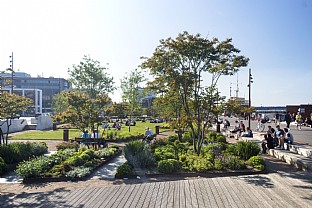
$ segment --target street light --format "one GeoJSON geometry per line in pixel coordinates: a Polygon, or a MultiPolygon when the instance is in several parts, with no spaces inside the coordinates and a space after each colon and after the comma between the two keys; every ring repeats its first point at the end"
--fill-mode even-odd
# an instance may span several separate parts
{"type": "MultiPolygon", "coordinates": [[[[249,105],[248,103],[249,110],[251,107],[251,83],[253,83],[252,79],[253,79],[251,72],[251,68],[249,68],[249,81],[248,85],[249,91],[249,105]]],[[[249,112],[248,121],[248,126],[250,129],[251,117],[251,112],[249,112]]]]}
{"type": "Polygon", "coordinates": [[[14,71],[13,66],[13,51],[11,56],[9,56],[11,60],[10,61],[11,65],[10,63],[10,68],[6,69],[10,71],[11,71],[11,76],[12,74],[11,79],[11,94],[13,94],[13,75],[14,71]]]}

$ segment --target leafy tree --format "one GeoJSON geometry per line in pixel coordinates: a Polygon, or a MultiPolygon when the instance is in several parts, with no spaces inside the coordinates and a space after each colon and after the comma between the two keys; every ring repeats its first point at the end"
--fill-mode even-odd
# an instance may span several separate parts
{"type": "Polygon", "coordinates": [[[90,99],[88,94],[84,92],[72,91],[69,91],[62,93],[68,104],[68,108],[64,111],[54,116],[54,120],[59,121],[63,123],[69,123],[74,126],[83,131],[88,128],[91,128],[92,132],[94,130],[96,125],[100,125],[102,120],[101,119],[101,112],[105,110],[105,108],[111,104],[111,100],[106,94],[102,94],[96,95],[95,99],[92,98],[90,99]]]}
{"type": "Polygon", "coordinates": [[[73,84],[75,88],[81,91],[86,91],[90,98],[94,98],[98,94],[106,94],[115,90],[113,79],[113,77],[109,77],[109,74],[104,71],[108,69],[100,66],[100,62],[92,59],[85,55],[82,61],[77,65],[72,65],[72,69],[68,69],[68,74],[69,72],[70,77],[69,81],[73,84]]]}
{"type": "Polygon", "coordinates": [[[191,35],[187,32],[184,32],[175,39],[169,38],[165,40],[160,40],[160,44],[155,50],[151,58],[145,58],[141,66],[144,69],[149,69],[156,79],[148,84],[155,88],[160,93],[165,93],[170,91],[174,92],[178,95],[183,107],[183,110],[186,116],[188,127],[191,129],[193,137],[193,147],[195,152],[199,155],[204,137],[204,130],[202,125],[206,116],[202,113],[210,113],[203,110],[203,98],[202,93],[204,85],[203,76],[206,73],[210,73],[212,77],[211,87],[215,87],[219,79],[222,75],[233,75],[238,71],[240,67],[247,66],[249,59],[239,55],[240,51],[233,46],[231,38],[221,42],[216,38],[210,40],[201,37],[200,34],[191,35]]]}
{"type": "MultiPolygon", "coordinates": [[[[136,69],[132,71],[131,71],[129,75],[124,76],[122,80],[121,81],[121,85],[120,85],[122,92],[122,98],[124,102],[128,102],[129,104],[130,110],[129,114],[130,116],[130,120],[131,122],[131,117],[136,110],[140,108],[141,108],[141,99],[143,96],[142,92],[139,91],[140,88],[140,84],[146,80],[143,75],[142,72],[136,69]]],[[[130,126],[132,125],[129,125],[129,133],[130,131],[130,126]]]]}
{"type": "MultiPolygon", "coordinates": [[[[21,113],[21,111],[26,110],[29,105],[30,107],[33,103],[34,102],[30,99],[16,94],[10,94],[7,92],[3,92],[1,91],[0,101],[1,105],[0,112],[0,119],[4,119],[4,121],[0,121],[0,126],[2,126],[5,122],[7,125],[7,132],[5,142],[7,144],[9,129],[12,123],[12,118],[13,120],[16,116],[16,115],[21,113]]],[[[2,135],[2,129],[1,131],[1,137],[2,135]]],[[[0,139],[0,143],[1,145],[1,141],[0,139]]]]}
{"type": "Polygon", "coordinates": [[[69,106],[69,105],[65,96],[64,95],[65,92],[62,92],[53,96],[53,104],[52,108],[55,114],[59,113],[64,112],[69,106]]]}
{"type": "Polygon", "coordinates": [[[126,115],[129,111],[129,103],[124,102],[118,103],[114,102],[108,109],[107,107],[106,114],[106,115],[111,116],[119,116],[123,115],[122,116],[126,115]]]}

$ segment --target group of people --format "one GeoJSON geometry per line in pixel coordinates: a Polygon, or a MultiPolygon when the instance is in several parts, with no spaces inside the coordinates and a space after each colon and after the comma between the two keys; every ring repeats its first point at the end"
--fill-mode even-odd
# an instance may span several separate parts
{"type": "Polygon", "coordinates": [[[268,126],[268,129],[265,135],[264,136],[264,140],[262,143],[262,152],[265,153],[266,153],[267,150],[276,148],[281,149],[285,149],[285,145],[283,144],[287,144],[286,146],[286,150],[289,150],[289,145],[294,143],[294,138],[288,128],[281,129],[279,125],[277,125],[276,128],[276,130],[270,126],[268,126]]]}
{"type": "Polygon", "coordinates": [[[81,134],[81,138],[101,138],[99,133],[98,132],[97,128],[96,130],[95,128],[91,134],[90,135],[88,130],[83,131],[82,136],[81,134]]]}
{"type": "Polygon", "coordinates": [[[243,124],[243,121],[235,121],[235,125],[234,130],[231,131],[231,133],[236,133],[236,140],[237,138],[237,141],[240,136],[247,137],[253,137],[253,133],[251,129],[249,128],[251,127],[247,127],[246,129],[244,122],[243,124]]]}

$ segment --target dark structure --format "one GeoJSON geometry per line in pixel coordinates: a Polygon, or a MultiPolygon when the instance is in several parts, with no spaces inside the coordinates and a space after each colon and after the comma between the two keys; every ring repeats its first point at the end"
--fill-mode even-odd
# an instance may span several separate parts
{"type": "Polygon", "coordinates": [[[297,114],[297,113],[299,110],[303,118],[304,119],[308,117],[310,117],[310,116],[312,112],[312,104],[301,104],[299,105],[288,105],[286,106],[286,110],[290,112],[292,114],[297,114]]]}

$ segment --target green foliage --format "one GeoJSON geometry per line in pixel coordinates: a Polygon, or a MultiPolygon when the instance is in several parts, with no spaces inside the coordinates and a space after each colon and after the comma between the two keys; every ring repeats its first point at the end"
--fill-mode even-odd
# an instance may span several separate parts
{"type": "Polygon", "coordinates": [[[226,158],[225,166],[229,168],[229,169],[236,170],[245,169],[246,167],[245,163],[244,161],[239,158],[241,157],[230,155],[226,158]]]}
{"type": "Polygon", "coordinates": [[[119,147],[118,146],[114,147],[104,148],[97,151],[94,153],[96,154],[98,158],[102,158],[105,159],[109,157],[118,153],[119,151],[119,147]]]}
{"type": "Polygon", "coordinates": [[[154,155],[157,161],[168,159],[177,159],[175,150],[174,146],[170,145],[165,145],[167,146],[162,146],[155,149],[155,151],[154,155]]]}
{"type": "Polygon", "coordinates": [[[117,168],[116,177],[121,178],[123,178],[131,174],[132,170],[132,167],[128,164],[130,163],[126,162],[124,163],[120,166],[117,168]]]}
{"type": "Polygon", "coordinates": [[[86,167],[82,166],[83,167],[78,167],[73,170],[70,171],[65,174],[66,177],[71,178],[82,178],[88,175],[90,175],[90,174],[92,170],[90,167],[86,167]]]}
{"type": "Polygon", "coordinates": [[[1,175],[6,172],[7,168],[6,164],[2,157],[0,157],[0,175],[1,175]]]}
{"type": "Polygon", "coordinates": [[[212,131],[207,134],[207,139],[209,143],[226,143],[226,139],[224,135],[219,133],[213,132],[212,131]]]}
{"type": "Polygon", "coordinates": [[[161,160],[158,162],[158,166],[157,167],[160,172],[165,173],[169,173],[176,172],[180,169],[180,165],[178,161],[174,159],[164,159],[166,160],[161,160]]]}
{"type": "Polygon", "coordinates": [[[242,141],[244,142],[238,142],[238,144],[236,146],[236,154],[241,158],[245,160],[247,160],[253,156],[257,156],[260,151],[260,148],[258,144],[251,142],[246,142],[242,141]]]}
{"type": "Polygon", "coordinates": [[[247,162],[247,164],[252,166],[257,169],[262,171],[265,170],[266,166],[265,162],[263,158],[259,156],[252,156],[247,162]]]}
{"type": "Polygon", "coordinates": [[[0,148],[0,157],[2,157],[7,164],[10,164],[20,162],[24,160],[28,160],[30,157],[34,156],[38,156],[42,155],[47,152],[47,147],[46,143],[40,142],[25,142],[27,143],[19,142],[12,142],[14,143],[10,143],[7,145],[1,145],[0,148]]]}
{"type": "Polygon", "coordinates": [[[57,143],[56,148],[57,150],[72,149],[78,150],[79,146],[79,143],[75,142],[63,142],[58,144],[57,143]]]}
{"type": "Polygon", "coordinates": [[[198,156],[198,155],[191,152],[187,153],[189,154],[183,154],[179,156],[179,159],[182,165],[182,167],[183,169],[197,172],[205,172],[214,168],[213,160],[213,156],[211,154],[207,153],[208,154],[198,156]]]}
{"type": "Polygon", "coordinates": [[[214,161],[214,169],[218,170],[222,170],[226,167],[225,166],[222,160],[216,159],[214,161]]]}
{"type": "Polygon", "coordinates": [[[174,141],[178,140],[178,135],[177,134],[173,134],[168,136],[168,141],[171,142],[176,142],[174,141]]]}
{"type": "Polygon", "coordinates": [[[49,164],[49,158],[43,156],[39,156],[41,157],[34,158],[28,161],[25,161],[18,164],[16,171],[18,174],[20,176],[24,178],[38,177],[41,176],[42,173],[49,169],[50,165],[49,164]]]}
{"type": "Polygon", "coordinates": [[[193,137],[191,132],[186,132],[182,134],[182,142],[186,142],[193,143],[193,137]]]}
{"type": "Polygon", "coordinates": [[[148,150],[145,146],[145,143],[141,141],[131,141],[126,145],[124,149],[125,157],[129,163],[130,164],[134,167],[148,168],[151,167],[155,166],[155,159],[153,155],[148,150]]]}

